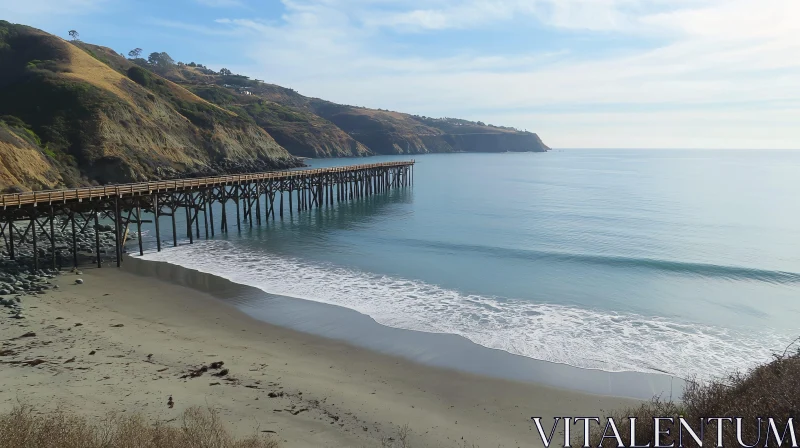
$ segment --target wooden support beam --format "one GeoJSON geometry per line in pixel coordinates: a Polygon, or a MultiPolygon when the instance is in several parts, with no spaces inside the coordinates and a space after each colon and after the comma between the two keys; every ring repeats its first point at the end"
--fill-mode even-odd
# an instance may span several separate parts
{"type": "Polygon", "coordinates": [[[177,231],[176,218],[175,214],[177,210],[176,206],[172,204],[171,211],[171,219],[172,229],[173,243],[173,247],[177,247],[178,246],[177,237],[177,231]]]}
{"type": "Polygon", "coordinates": [[[157,251],[160,252],[161,250],[160,223],[159,221],[160,215],[160,206],[158,198],[158,193],[152,195],[153,210],[157,247],[157,251]]]}
{"type": "Polygon", "coordinates": [[[99,218],[99,214],[96,204],[94,210],[93,216],[94,214],[95,238],[95,249],[96,263],[98,268],[102,268],[101,256],[100,251],[99,218]]]}
{"type": "Polygon", "coordinates": [[[214,228],[213,205],[213,196],[210,190],[206,194],[207,202],[207,208],[209,216],[210,229],[211,233],[211,237],[213,238],[215,234],[214,232],[214,228]]]}
{"type": "Polygon", "coordinates": [[[10,259],[15,260],[16,258],[14,243],[14,222],[13,217],[9,217],[9,253],[10,259]]]}
{"type": "Polygon", "coordinates": [[[237,224],[237,228],[240,233],[241,231],[241,219],[240,215],[239,198],[240,194],[239,193],[239,187],[238,185],[236,186],[235,197],[236,210],[237,224]]]}
{"type": "Polygon", "coordinates": [[[221,232],[228,233],[227,218],[226,205],[228,198],[228,191],[226,186],[222,186],[221,209],[221,232]]]}
{"type": "Polygon", "coordinates": [[[39,269],[39,263],[38,252],[37,239],[36,220],[36,216],[35,211],[31,216],[30,228],[32,229],[32,240],[33,250],[34,268],[37,272],[39,269]]]}
{"type": "Polygon", "coordinates": [[[298,187],[297,191],[296,189],[297,199],[297,208],[298,214],[301,210],[302,212],[301,193],[301,188],[298,187]]]}
{"type": "Polygon", "coordinates": [[[190,243],[191,244],[193,244],[192,219],[191,221],[191,217],[190,206],[188,203],[188,199],[187,197],[187,202],[184,206],[186,215],[187,233],[190,243]]]}
{"type": "Polygon", "coordinates": [[[138,244],[140,256],[143,256],[143,250],[142,231],[141,206],[137,203],[136,209],[137,225],[137,234],[138,244]]]}
{"type": "Polygon", "coordinates": [[[116,260],[117,268],[121,266],[122,237],[121,232],[121,212],[119,202],[119,197],[116,197],[114,202],[115,224],[115,236],[116,256],[116,260]]]}
{"type": "MultiPolygon", "coordinates": [[[[73,267],[77,268],[78,264],[78,256],[77,235],[75,219],[75,213],[71,211],[69,214],[69,220],[71,224],[72,240],[73,263],[73,267]]],[[[97,229],[95,229],[95,230],[97,234],[97,229]]]]}
{"type": "Polygon", "coordinates": [[[56,249],[55,234],[55,228],[54,224],[55,220],[55,214],[54,207],[51,205],[49,208],[50,234],[51,249],[52,265],[52,269],[57,269],[58,265],[56,249]]]}
{"type": "Polygon", "coordinates": [[[261,198],[262,194],[260,185],[257,182],[255,186],[256,190],[255,194],[256,212],[256,221],[257,225],[261,225],[261,198]]]}
{"type": "MultiPolygon", "coordinates": [[[[208,208],[209,208],[207,191],[205,189],[199,193],[199,199],[201,199],[203,204],[204,229],[205,233],[205,239],[209,239],[209,215],[208,208]]],[[[212,228],[213,230],[213,225],[212,228]]]]}

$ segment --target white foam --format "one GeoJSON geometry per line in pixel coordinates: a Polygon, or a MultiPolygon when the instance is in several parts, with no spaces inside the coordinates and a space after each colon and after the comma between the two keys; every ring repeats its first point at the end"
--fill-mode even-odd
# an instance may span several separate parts
{"type": "Polygon", "coordinates": [[[682,323],[657,317],[605,312],[551,304],[466,294],[418,281],[375,274],[263,253],[239,246],[227,241],[209,241],[144,255],[143,259],[167,262],[225,278],[236,283],[258,288],[268,293],[338,305],[366,314],[381,324],[393,327],[427,332],[457,334],[483,346],[542,360],[610,371],[660,371],[684,378],[695,376],[704,379],[746,369],[754,364],[768,360],[773,352],[786,345],[787,338],[776,334],[743,332],[703,325],[682,323]]]}

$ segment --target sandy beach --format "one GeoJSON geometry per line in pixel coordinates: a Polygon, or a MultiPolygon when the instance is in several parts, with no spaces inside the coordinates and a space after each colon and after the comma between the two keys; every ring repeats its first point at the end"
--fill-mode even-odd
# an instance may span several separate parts
{"type": "Polygon", "coordinates": [[[103,416],[109,411],[142,413],[151,420],[173,421],[189,406],[211,406],[218,409],[231,430],[246,436],[255,432],[272,434],[285,447],[360,447],[381,446],[381,438],[397,437],[399,427],[408,425],[410,446],[419,447],[514,447],[542,445],[530,417],[602,415],[608,410],[636,403],[632,400],[579,393],[533,384],[490,378],[424,365],[255,320],[222,301],[196,290],[116,269],[87,269],[79,276],[69,273],[52,280],[59,288],[26,299],[25,319],[0,319],[0,411],[8,410],[19,402],[32,404],[43,410],[59,406],[90,416],[103,416]],[[196,377],[182,378],[192,370],[221,360],[228,374],[213,368],[196,377]],[[172,409],[166,405],[170,395],[176,404],[172,409]],[[85,284],[74,284],[79,277],[85,284]]]}

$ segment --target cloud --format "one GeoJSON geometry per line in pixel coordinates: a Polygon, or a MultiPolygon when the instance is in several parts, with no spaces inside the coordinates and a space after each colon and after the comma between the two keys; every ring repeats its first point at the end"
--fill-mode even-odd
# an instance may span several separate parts
{"type": "Polygon", "coordinates": [[[283,0],[284,10],[280,18],[230,17],[218,20],[205,31],[229,33],[239,39],[246,61],[225,62],[226,67],[296,89],[302,93],[350,104],[395,109],[432,116],[461,116],[551,133],[542,136],[555,146],[639,146],[652,136],[651,146],[699,146],[720,147],[767,142],[776,147],[800,147],[800,128],[786,124],[800,120],[800,20],[800,2],[789,0],[474,0],[457,2],[453,0],[283,0]],[[480,49],[484,34],[497,29],[528,33],[538,43],[533,50],[513,41],[488,51],[480,49]]]}

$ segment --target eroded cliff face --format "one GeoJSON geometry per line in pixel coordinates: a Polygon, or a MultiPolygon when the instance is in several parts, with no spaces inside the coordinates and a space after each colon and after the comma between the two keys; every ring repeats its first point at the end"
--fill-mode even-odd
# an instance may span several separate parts
{"type": "Polygon", "coordinates": [[[97,56],[60,39],[32,28],[1,22],[0,66],[5,71],[0,80],[0,119],[7,127],[32,137],[27,141],[7,135],[3,141],[3,156],[0,160],[0,173],[12,173],[0,176],[0,189],[16,186],[22,189],[68,187],[93,183],[115,183],[184,176],[253,171],[301,166],[300,160],[292,156],[274,140],[270,134],[252,121],[202,99],[180,86],[143,70],[127,76],[104,63],[97,56]],[[34,169],[34,160],[42,161],[39,166],[51,168],[34,169]]]}
{"type": "Polygon", "coordinates": [[[445,137],[457,151],[466,152],[544,152],[550,149],[541,140],[537,134],[533,133],[491,133],[479,134],[447,134],[445,137]]]}
{"type": "Polygon", "coordinates": [[[63,180],[59,169],[41,150],[36,143],[23,129],[13,128],[4,122],[0,122],[0,190],[5,186],[33,186],[38,189],[49,189],[62,184],[63,180]]]}
{"type": "Polygon", "coordinates": [[[408,154],[466,152],[543,152],[549,149],[536,134],[473,123],[463,124],[448,121],[418,117],[402,113],[344,106],[326,102],[312,101],[310,105],[315,111],[341,128],[377,154],[408,154]]]}
{"type": "Polygon", "coordinates": [[[0,190],[13,186],[25,189],[70,187],[95,183],[118,183],[156,179],[285,168],[303,165],[297,157],[349,157],[379,154],[406,154],[468,152],[548,151],[536,134],[459,119],[436,119],[396,112],[343,105],[298,94],[293,90],[236,75],[221,75],[202,67],[182,65],[154,66],[143,60],[129,60],[111,49],[81,42],[70,43],[36,29],[0,21],[0,127],[0,190]]]}
{"type": "MultiPolygon", "coordinates": [[[[549,151],[537,134],[461,120],[435,119],[397,112],[364,108],[338,104],[315,98],[305,97],[292,90],[274,85],[261,83],[249,88],[254,96],[278,105],[293,113],[317,116],[320,121],[334,126],[362,145],[365,151],[354,154],[344,145],[345,149],[332,152],[306,146],[302,150],[275,136],[277,140],[291,152],[300,150],[304,156],[317,157],[381,154],[409,154],[463,152],[549,151]]],[[[304,124],[296,130],[317,128],[320,126],[304,124]]],[[[279,130],[269,127],[270,134],[276,135],[279,130]]]]}

